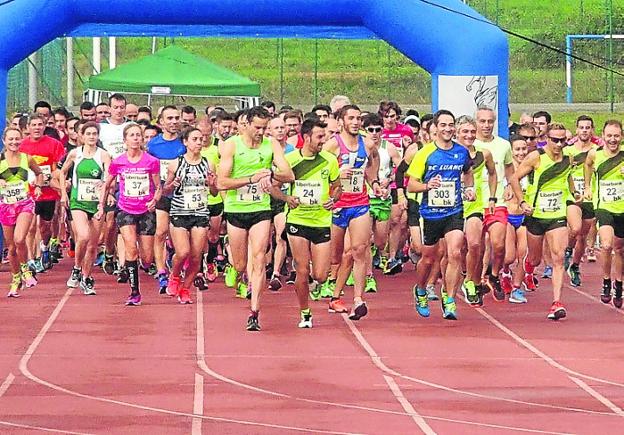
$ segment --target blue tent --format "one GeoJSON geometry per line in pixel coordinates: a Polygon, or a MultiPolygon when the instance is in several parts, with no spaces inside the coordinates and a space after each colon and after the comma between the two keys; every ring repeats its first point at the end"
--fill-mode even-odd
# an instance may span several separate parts
{"type": "Polygon", "coordinates": [[[504,136],[507,132],[508,74],[508,44],[505,34],[459,0],[169,0],[143,0],[138,3],[134,0],[5,0],[0,2],[0,127],[5,121],[8,70],[40,47],[57,37],[127,36],[224,37],[279,37],[349,39],[381,38],[432,74],[432,109],[446,108],[457,114],[472,113],[477,105],[484,104],[497,109],[499,115],[498,132],[504,136]]]}

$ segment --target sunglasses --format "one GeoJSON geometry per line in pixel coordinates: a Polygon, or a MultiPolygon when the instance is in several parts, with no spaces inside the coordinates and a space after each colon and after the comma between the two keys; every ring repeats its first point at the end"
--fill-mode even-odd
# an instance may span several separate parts
{"type": "Polygon", "coordinates": [[[528,141],[536,140],[537,136],[529,136],[521,135],[521,137],[528,141]]]}
{"type": "Polygon", "coordinates": [[[567,138],[563,137],[564,138],[558,138],[550,137],[549,135],[549,139],[553,142],[555,143],[559,143],[561,144],[566,142],[567,138]]]}
{"type": "Polygon", "coordinates": [[[382,127],[367,127],[366,130],[367,132],[372,133],[380,133],[382,131],[382,127]]]}

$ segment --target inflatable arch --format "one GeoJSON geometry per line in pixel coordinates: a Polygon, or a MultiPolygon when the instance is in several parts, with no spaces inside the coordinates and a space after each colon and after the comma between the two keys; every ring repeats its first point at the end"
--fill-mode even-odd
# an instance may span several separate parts
{"type": "Polygon", "coordinates": [[[477,105],[487,105],[498,110],[498,133],[504,136],[507,132],[508,76],[508,45],[506,37],[500,29],[483,21],[483,17],[458,0],[139,0],[14,0],[0,2],[0,127],[4,126],[6,115],[7,79],[8,70],[40,47],[57,37],[126,36],[224,37],[278,37],[352,39],[381,38],[432,74],[432,109],[446,108],[457,114],[472,114],[477,105]]]}

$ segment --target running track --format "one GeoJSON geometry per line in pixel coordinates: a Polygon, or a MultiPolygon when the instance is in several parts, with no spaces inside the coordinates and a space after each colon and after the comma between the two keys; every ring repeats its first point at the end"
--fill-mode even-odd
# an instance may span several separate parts
{"type": "MultiPolygon", "coordinates": [[[[135,308],[122,306],[128,289],[100,273],[96,276],[98,295],[90,298],[64,287],[70,266],[67,259],[43,276],[38,287],[24,292],[21,299],[0,299],[0,433],[92,433],[96,434],[329,433],[387,434],[619,433],[624,422],[624,351],[619,332],[624,325],[624,313],[598,301],[597,266],[584,264],[584,286],[578,290],[567,287],[564,295],[569,317],[557,323],[545,319],[550,303],[549,281],[541,279],[541,288],[529,296],[529,304],[521,306],[493,302],[488,296],[483,310],[459,304],[459,322],[443,321],[437,301],[432,304],[432,318],[420,319],[413,309],[411,294],[412,266],[396,277],[379,278],[380,292],[369,297],[369,316],[357,322],[327,312],[325,302],[313,302],[314,330],[299,330],[295,295],[290,287],[264,295],[260,334],[244,331],[248,307],[220,282],[195,297],[193,306],[180,306],[170,299],[156,294],[155,280],[142,275],[144,306],[135,308]]],[[[10,280],[5,265],[0,280],[4,286],[10,280]]]]}

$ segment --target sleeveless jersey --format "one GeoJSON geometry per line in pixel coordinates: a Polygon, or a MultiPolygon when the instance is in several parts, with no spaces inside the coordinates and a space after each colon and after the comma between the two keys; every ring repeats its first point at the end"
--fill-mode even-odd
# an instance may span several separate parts
{"type": "Polygon", "coordinates": [[[102,149],[96,148],[94,155],[90,157],[85,157],[82,147],[76,149],[76,154],[73,166],[72,177],[72,185],[70,195],[70,210],[82,210],[86,212],[95,214],[97,211],[100,191],[98,185],[103,181],[103,174],[102,149]]]}
{"type": "Polygon", "coordinates": [[[29,172],[28,155],[24,153],[20,153],[20,159],[19,166],[15,167],[9,167],[8,161],[4,157],[0,162],[0,178],[6,182],[6,186],[0,190],[0,197],[3,204],[14,204],[22,201],[33,200],[29,193],[29,182],[28,184],[29,172]]]}
{"type": "MultiPolygon", "coordinates": [[[[564,155],[570,156],[572,160],[572,167],[571,174],[575,189],[583,195],[585,182],[584,179],[584,166],[589,150],[585,151],[580,151],[575,145],[564,148],[564,155]]],[[[573,193],[567,200],[575,202],[574,201],[573,193]]]]}
{"type": "Polygon", "coordinates": [[[363,137],[358,134],[358,149],[354,151],[349,150],[339,134],[338,133],[335,137],[339,145],[340,153],[338,158],[339,166],[341,167],[346,165],[352,167],[352,173],[350,178],[346,179],[341,179],[342,193],[339,199],[334,206],[335,209],[363,206],[369,205],[369,199],[365,183],[365,171],[368,161],[368,156],[363,137]]]}
{"type": "Polygon", "coordinates": [[[477,213],[483,213],[483,201],[484,203],[483,194],[483,186],[488,184],[482,182],[487,173],[487,169],[485,166],[485,162],[484,155],[482,151],[477,150],[475,155],[471,157],[474,180],[475,201],[469,202],[464,202],[464,217],[466,218],[471,215],[477,213]]]}
{"type": "MultiPolygon", "coordinates": [[[[265,137],[258,148],[253,149],[248,147],[240,136],[237,136],[232,139],[235,145],[235,149],[231,174],[231,178],[248,178],[252,176],[262,169],[271,169],[273,158],[273,153],[271,139],[265,137]]],[[[270,211],[270,195],[261,191],[258,183],[250,183],[236,189],[228,190],[224,200],[224,211],[231,213],[246,213],[264,211],[270,211]]]]}
{"type": "Polygon", "coordinates": [[[595,209],[604,210],[614,214],[624,214],[624,176],[621,171],[624,164],[624,150],[620,149],[616,155],[610,157],[606,155],[605,150],[601,148],[597,150],[594,167],[596,180],[594,184],[593,200],[595,209]]]}
{"type": "Polygon", "coordinates": [[[206,178],[210,171],[208,159],[202,157],[199,163],[193,165],[187,161],[183,155],[178,158],[178,167],[174,176],[180,179],[180,185],[174,189],[172,194],[170,216],[191,216],[209,217],[209,212],[207,207],[208,189],[206,185],[206,178]]]}
{"type": "MultiPolygon", "coordinates": [[[[220,159],[217,144],[219,139],[213,138],[213,142],[210,146],[206,147],[201,150],[201,156],[205,158],[214,165],[215,169],[217,169],[219,164],[220,159]]],[[[223,199],[220,193],[214,196],[210,193],[208,188],[207,199],[207,205],[214,205],[223,203],[223,199]]]]}
{"type": "Polygon", "coordinates": [[[556,162],[551,159],[543,148],[538,149],[540,156],[540,163],[538,168],[531,172],[528,176],[529,180],[529,184],[526,195],[527,201],[533,209],[533,217],[541,219],[560,219],[566,217],[566,200],[570,194],[568,179],[572,168],[570,158],[564,155],[560,162],[556,162]]]}
{"type": "MultiPolygon", "coordinates": [[[[380,162],[378,174],[378,178],[380,182],[389,179],[392,175],[393,170],[391,158],[387,149],[388,145],[393,146],[394,145],[384,140],[382,140],[378,149],[379,156],[380,162]]],[[[369,198],[375,198],[374,192],[371,188],[369,191],[369,198]]],[[[389,185],[389,189],[393,185],[397,186],[393,182],[389,185]]]]}

